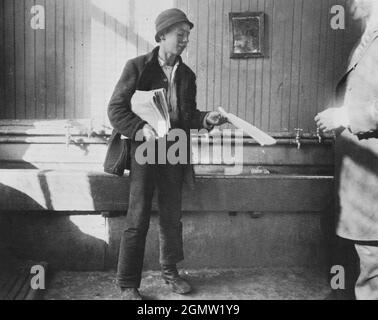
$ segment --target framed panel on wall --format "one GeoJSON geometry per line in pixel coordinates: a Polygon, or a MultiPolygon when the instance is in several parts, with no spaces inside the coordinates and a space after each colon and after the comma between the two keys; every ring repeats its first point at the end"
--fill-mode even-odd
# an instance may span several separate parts
{"type": "Polygon", "coordinates": [[[238,58],[245,58],[264,57],[264,17],[264,12],[250,12],[236,13],[232,12],[229,13],[230,31],[230,57],[235,59],[238,58]]]}

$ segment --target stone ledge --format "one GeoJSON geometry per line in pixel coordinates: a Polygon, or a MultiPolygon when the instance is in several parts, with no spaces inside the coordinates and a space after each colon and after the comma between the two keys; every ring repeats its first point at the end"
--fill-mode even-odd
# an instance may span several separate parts
{"type": "MultiPolygon", "coordinates": [[[[256,211],[319,212],[329,210],[333,197],[333,176],[283,174],[234,176],[210,175],[197,176],[194,190],[184,185],[183,198],[183,211],[256,211]]],[[[129,180],[127,176],[121,178],[98,171],[71,170],[7,169],[0,169],[0,210],[7,211],[121,211],[127,210],[129,189],[129,180]]],[[[156,202],[153,209],[157,209],[156,202]]]]}

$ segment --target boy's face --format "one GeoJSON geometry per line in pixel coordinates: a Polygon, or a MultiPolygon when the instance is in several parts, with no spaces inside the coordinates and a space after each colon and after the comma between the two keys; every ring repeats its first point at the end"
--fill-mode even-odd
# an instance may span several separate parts
{"type": "Polygon", "coordinates": [[[160,45],[163,47],[166,52],[176,55],[181,55],[186,48],[189,41],[190,30],[190,26],[185,23],[180,23],[182,24],[177,24],[174,28],[164,35],[162,36],[160,45]]]}

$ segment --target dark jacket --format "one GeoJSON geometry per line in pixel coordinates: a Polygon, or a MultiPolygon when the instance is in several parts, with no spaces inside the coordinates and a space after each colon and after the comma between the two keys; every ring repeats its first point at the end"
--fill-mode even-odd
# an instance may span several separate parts
{"type": "MultiPolygon", "coordinates": [[[[131,99],[136,90],[147,91],[162,88],[168,89],[168,80],[160,66],[158,60],[158,55],[159,47],[156,47],[153,51],[147,54],[128,61],[116,86],[108,107],[108,116],[114,129],[109,141],[109,146],[104,165],[105,172],[121,175],[123,175],[125,169],[130,169],[130,140],[121,140],[121,135],[133,140],[138,130],[142,128],[147,123],[134,113],[131,109],[131,99]]],[[[182,61],[181,57],[178,57],[179,63],[176,73],[177,101],[179,116],[179,128],[184,129],[190,138],[189,133],[190,129],[201,129],[203,124],[204,118],[207,113],[198,111],[196,104],[196,77],[192,70],[186,65],[182,61]]]]}

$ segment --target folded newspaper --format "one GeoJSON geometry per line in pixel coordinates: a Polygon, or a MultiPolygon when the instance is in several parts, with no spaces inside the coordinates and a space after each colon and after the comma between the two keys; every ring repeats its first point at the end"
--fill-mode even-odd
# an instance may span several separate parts
{"type": "Polygon", "coordinates": [[[131,102],[132,111],[136,114],[142,119],[149,123],[155,130],[159,137],[164,137],[169,131],[170,127],[170,121],[169,112],[165,89],[160,89],[148,91],[141,91],[137,90],[132,97],[131,102]]]}

